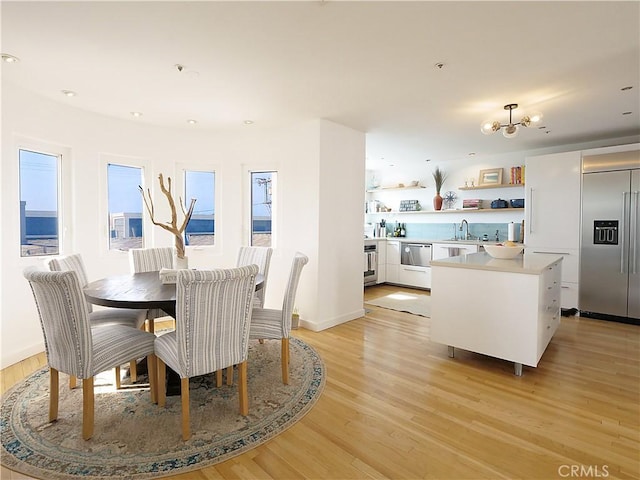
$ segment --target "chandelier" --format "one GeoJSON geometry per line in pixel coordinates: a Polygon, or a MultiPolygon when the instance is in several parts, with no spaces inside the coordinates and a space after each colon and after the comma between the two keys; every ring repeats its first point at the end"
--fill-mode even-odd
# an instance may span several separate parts
{"type": "Polygon", "coordinates": [[[539,122],[542,118],[542,114],[538,113],[530,115],[525,115],[519,122],[514,123],[512,119],[512,114],[513,110],[518,108],[518,104],[506,104],[504,109],[509,111],[509,124],[502,124],[498,121],[484,121],[481,125],[481,130],[483,134],[488,135],[492,134],[502,129],[503,129],[503,136],[507,138],[513,138],[518,134],[519,126],[528,127],[539,122]]]}

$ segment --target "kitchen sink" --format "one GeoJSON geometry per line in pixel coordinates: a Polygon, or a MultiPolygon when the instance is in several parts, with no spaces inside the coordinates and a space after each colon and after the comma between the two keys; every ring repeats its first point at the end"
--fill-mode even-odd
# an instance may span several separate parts
{"type": "Polygon", "coordinates": [[[471,244],[477,244],[486,243],[479,239],[480,238],[470,239],[465,240],[458,238],[451,238],[447,240],[444,241],[447,242],[453,242],[471,244]]]}

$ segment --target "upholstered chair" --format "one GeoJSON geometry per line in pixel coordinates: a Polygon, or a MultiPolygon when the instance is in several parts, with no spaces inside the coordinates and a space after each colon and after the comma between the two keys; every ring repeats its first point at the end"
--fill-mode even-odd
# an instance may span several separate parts
{"type": "Polygon", "coordinates": [[[254,308],[252,315],[250,334],[250,339],[256,339],[261,341],[269,339],[277,339],[281,340],[281,357],[282,379],[284,384],[288,384],[289,371],[288,367],[289,363],[289,340],[291,328],[291,323],[295,300],[296,293],[302,269],[308,262],[308,257],[298,251],[294,257],[287,285],[284,296],[282,310],[274,309],[254,308]]]}
{"type": "Polygon", "coordinates": [[[165,383],[166,365],[175,371],[181,379],[182,437],[186,442],[190,437],[189,378],[219,371],[230,366],[238,365],[238,380],[240,415],[248,416],[247,365],[249,335],[255,280],[258,270],[257,265],[208,271],[198,270],[181,270],[177,272],[176,295],[176,330],[156,338],[155,348],[158,361],[158,405],[165,406],[165,383]]]}
{"type": "MultiPolygon", "coordinates": [[[[173,259],[174,251],[172,247],[160,247],[156,248],[129,249],[130,273],[139,273],[155,271],[159,271],[163,268],[173,269],[173,259]]],[[[148,331],[153,333],[155,329],[154,322],[156,318],[166,317],[167,313],[160,309],[149,309],[147,312],[147,319],[148,331]]]]}
{"type": "MultiPolygon", "coordinates": [[[[86,302],[89,314],[89,319],[92,326],[96,326],[114,324],[118,324],[128,326],[135,328],[141,328],[146,320],[147,310],[141,309],[103,308],[94,310],[92,303],[86,302]]],[[[52,257],[45,260],[45,265],[52,271],[72,271],[76,272],[81,288],[85,288],[88,283],[88,277],[81,254],[71,254],[71,255],[52,257]]],[[[136,360],[130,360],[130,373],[131,381],[135,382],[137,377],[136,360]]],[[[120,389],[120,367],[116,367],[116,386],[120,389]]],[[[75,377],[70,377],[70,387],[75,388],[75,377]]]]}
{"type": "Polygon", "coordinates": [[[149,368],[150,391],[152,401],[156,402],[156,361],[154,353],[154,345],[155,335],[130,326],[114,323],[93,327],[90,321],[88,308],[77,273],[73,270],[59,272],[43,271],[31,268],[23,272],[31,287],[39,315],[44,338],[47,360],[50,372],[50,393],[49,422],[56,421],[58,414],[59,384],[59,371],[82,379],[83,397],[83,417],[82,436],[86,440],[92,437],[94,425],[94,388],[93,377],[100,372],[113,368],[127,362],[132,358],[147,357],[149,368]]]}
{"type": "Polygon", "coordinates": [[[259,266],[259,272],[257,272],[263,276],[262,288],[255,293],[254,298],[254,307],[264,307],[265,296],[267,284],[270,262],[273,250],[269,247],[262,247],[242,246],[239,251],[236,266],[243,266],[255,264],[259,266]]]}

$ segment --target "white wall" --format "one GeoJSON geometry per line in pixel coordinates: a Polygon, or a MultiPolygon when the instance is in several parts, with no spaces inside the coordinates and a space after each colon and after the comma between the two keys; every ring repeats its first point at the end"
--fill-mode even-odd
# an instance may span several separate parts
{"type": "MultiPolygon", "coordinates": [[[[210,162],[216,169],[220,200],[217,209],[217,235],[215,248],[188,251],[191,267],[234,266],[238,247],[247,243],[246,215],[248,208],[245,198],[249,186],[245,174],[249,168],[273,168],[278,170],[277,239],[271,266],[266,305],[279,308],[293,255],[299,249],[311,258],[303,273],[297,302],[304,325],[315,330],[359,316],[362,312],[361,250],[362,242],[361,186],[364,182],[364,134],[326,121],[314,120],[287,128],[265,131],[251,126],[238,132],[200,132],[196,128],[171,130],[100,116],[32,95],[17,86],[2,82],[2,145],[0,213],[2,219],[0,317],[1,343],[0,360],[2,368],[43,350],[42,336],[32,296],[22,272],[27,265],[41,265],[42,258],[20,258],[19,253],[19,192],[17,146],[26,139],[65,148],[68,158],[63,158],[63,169],[70,167],[70,187],[62,191],[71,212],[66,232],[70,251],[83,254],[90,280],[129,270],[126,253],[107,250],[105,171],[105,157],[131,157],[146,164],[146,181],[152,185],[158,206],[164,204],[155,187],[158,172],[176,178],[177,164],[210,162]],[[320,245],[336,219],[324,211],[335,212],[338,205],[343,219],[340,224],[342,241],[360,254],[346,259],[329,254],[330,248],[320,245]],[[354,188],[333,189],[333,178],[354,188]],[[351,217],[359,219],[350,224],[351,217]]],[[[171,245],[171,236],[159,228],[145,225],[152,236],[150,245],[171,245]]]]}

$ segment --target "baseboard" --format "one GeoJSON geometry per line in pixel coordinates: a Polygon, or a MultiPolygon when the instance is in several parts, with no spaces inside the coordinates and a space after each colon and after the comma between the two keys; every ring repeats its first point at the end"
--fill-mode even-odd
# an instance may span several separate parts
{"type": "Polygon", "coordinates": [[[0,361],[0,369],[4,369],[22,361],[32,356],[42,353],[44,350],[44,346],[42,342],[31,345],[16,352],[11,353],[6,355],[3,348],[3,355],[0,361]]]}
{"type": "Polygon", "coordinates": [[[363,308],[347,314],[320,322],[313,322],[300,318],[300,327],[316,332],[324,330],[361,317],[365,315],[365,310],[363,308]]]}

